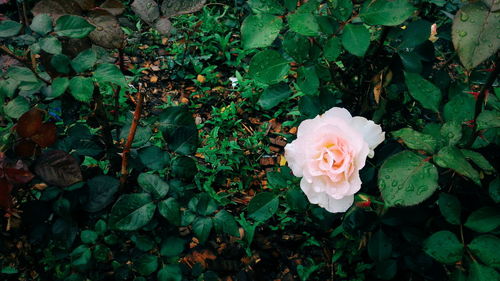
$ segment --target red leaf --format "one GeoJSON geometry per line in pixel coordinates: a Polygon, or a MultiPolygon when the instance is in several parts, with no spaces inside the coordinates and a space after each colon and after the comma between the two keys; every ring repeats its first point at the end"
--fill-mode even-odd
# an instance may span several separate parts
{"type": "Polygon", "coordinates": [[[54,123],[44,123],[36,133],[36,134],[31,137],[32,140],[36,143],[42,147],[47,147],[51,145],[56,142],[57,138],[57,129],[54,123]]]}
{"type": "Polygon", "coordinates": [[[6,179],[15,184],[23,184],[27,183],[33,179],[34,175],[29,171],[27,167],[23,162],[19,161],[18,161],[14,167],[5,167],[3,168],[6,179]]]}
{"type": "Polygon", "coordinates": [[[22,137],[26,138],[32,136],[39,130],[42,125],[43,119],[45,114],[41,109],[33,108],[21,116],[18,121],[16,128],[17,133],[22,137]]]}
{"type": "Polygon", "coordinates": [[[10,194],[12,190],[13,186],[8,181],[4,179],[0,179],[0,208],[4,209],[5,210],[9,210],[12,204],[12,202],[10,194]]]}
{"type": "Polygon", "coordinates": [[[33,156],[37,144],[30,140],[21,140],[20,142],[15,145],[14,150],[17,155],[23,157],[29,157],[33,156]]]}

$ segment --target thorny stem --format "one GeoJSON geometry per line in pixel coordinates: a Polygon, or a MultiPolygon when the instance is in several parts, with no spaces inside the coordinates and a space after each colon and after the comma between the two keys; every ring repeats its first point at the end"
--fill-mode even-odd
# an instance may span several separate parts
{"type": "Polygon", "coordinates": [[[123,187],[127,179],[128,173],[127,167],[128,165],[128,155],[130,152],[131,146],[135,136],[136,131],[141,115],[142,111],[143,97],[143,92],[142,85],[140,82],[139,84],[136,101],[137,101],[130,130],[121,157],[122,155],[121,175],[120,179],[121,187],[123,187]]]}
{"type": "Polygon", "coordinates": [[[26,67],[30,69],[34,74],[37,78],[50,85],[52,83],[51,82],[42,77],[37,73],[36,68],[31,63],[30,59],[26,59],[26,58],[18,56],[15,54],[5,46],[4,45],[0,45],[0,53],[3,53],[17,60],[26,67]]]}
{"type": "Polygon", "coordinates": [[[494,64],[494,69],[490,73],[485,83],[482,87],[476,101],[475,107],[473,127],[473,132],[472,136],[467,144],[467,148],[468,147],[472,146],[476,139],[479,135],[477,128],[477,119],[483,109],[483,105],[485,102],[487,93],[497,78],[500,73],[500,56],[498,56],[494,64]]]}

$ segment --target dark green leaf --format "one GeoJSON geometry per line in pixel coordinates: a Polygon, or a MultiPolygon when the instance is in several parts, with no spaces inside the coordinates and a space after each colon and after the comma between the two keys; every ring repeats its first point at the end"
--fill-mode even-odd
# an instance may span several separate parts
{"type": "Polygon", "coordinates": [[[317,75],[315,67],[310,66],[312,67],[300,67],[297,71],[297,84],[303,93],[307,94],[308,95],[313,95],[317,93],[319,86],[319,79],[317,75]]]}
{"type": "Polygon", "coordinates": [[[463,5],[454,18],[452,29],[452,41],[462,63],[467,69],[471,69],[477,66],[484,61],[497,52],[500,47],[500,40],[499,36],[491,36],[497,34],[500,27],[500,22],[498,19],[498,13],[494,13],[482,1],[463,5]]]}
{"type": "Polygon", "coordinates": [[[47,96],[47,99],[52,99],[56,98],[60,96],[65,92],[69,85],[69,79],[66,77],[58,77],[54,79],[51,86],[51,90],[50,95],[47,96]]]}
{"type": "Polygon", "coordinates": [[[449,231],[438,231],[426,239],[423,244],[423,249],[427,254],[435,259],[440,262],[447,264],[452,264],[457,262],[462,259],[463,251],[463,246],[458,239],[455,234],[449,231]]]}
{"type": "Polygon", "coordinates": [[[107,63],[103,63],[105,64],[99,64],[94,72],[93,77],[100,83],[108,82],[122,86],[126,86],[127,84],[124,76],[120,70],[116,65],[107,63]]]}
{"type": "Polygon", "coordinates": [[[359,57],[363,57],[367,50],[370,44],[370,32],[362,25],[351,24],[347,24],[344,28],[342,35],[342,44],[347,51],[354,55],[359,57]]]}
{"type": "Polygon", "coordinates": [[[88,244],[94,244],[97,240],[98,236],[97,233],[91,230],[83,230],[81,233],[80,237],[83,243],[88,244]]]}
{"type": "Polygon", "coordinates": [[[489,194],[491,199],[496,203],[500,203],[500,178],[497,176],[495,179],[490,182],[489,189],[489,194]]]}
{"type": "Polygon", "coordinates": [[[378,230],[375,234],[374,233],[368,242],[368,253],[371,258],[376,261],[382,261],[387,259],[391,256],[392,252],[392,244],[389,237],[381,230],[378,230]]]}
{"type": "Polygon", "coordinates": [[[409,151],[404,151],[390,157],[384,162],[379,171],[378,180],[379,187],[385,202],[387,206],[394,206],[398,205],[407,206],[415,205],[420,203],[432,195],[438,186],[438,171],[434,165],[425,160],[425,157],[409,151]]]}
{"type": "Polygon", "coordinates": [[[41,35],[44,35],[52,31],[52,20],[50,16],[46,14],[39,14],[34,17],[30,26],[31,29],[37,33],[41,35]]]}
{"type": "MultiPolygon", "coordinates": [[[[152,136],[152,131],[150,127],[148,126],[142,126],[138,125],[136,129],[135,135],[132,143],[132,147],[140,147],[146,144],[152,136]]],[[[124,140],[126,141],[128,137],[130,129],[131,126],[127,124],[122,127],[119,138],[124,140]]]]}
{"type": "Polygon", "coordinates": [[[19,23],[14,21],[8,20],[4,20],[0,21],[0,38],[3,37],[11,37],[17,35],[20,31],[22,27],[22,24],[19,23]]]}
{"type": "Polygon", "coordinates": [[[93,67],[97,60],[97,55],[95,51],[91,48],[88,49],[81,52],[71,61],[71,65],[76,72],[79,73],[86,71],[93,67]]]}
{"type": "Polygon", "coordinates": [[[87,182],[89,195],[87,203],[84,207],[86,211],[91,212],[96,212],[100,211],[109,205],[113,200],[115,195],[119,188],[119,181],[114,178],[109,176],[101,175],[102,176],[97,176],[91,179],[87,182]]]}
{"type": "Polygon", "coordinates": [[[297,189],[290,189],[286,194],[286,200],[289,207],[294,210],[301,211],[306,210],[308,206],[308,201],[306,197],[302,191],[297,189]]]}
{"type": "Polygon", "coordinates": [[[80,246],[76,248],[70,253],[71,261],[72,266],[80,270],[87,268],[90,262],[91,258],[91,250],[85,245],[80,245],[80,246]]]}
{"type": "Polygon", "coordinates": [[[55,37],[50,36],[48,37],[42,38],[39,42],[41,49],[48,53],[53,54],[60,54],[62,50],[62,45],[60,41],[55,37]]]}
{"type": "Polygon", "coordinates": [[[90,102],[91,99],[93,94],[94,88],[94,84],[91,78],[79,76],[75,76],[70,80],[69,84],[69,88],[71,93],[76,100],[84,102],[90,102]]]}
{"type": "Polygon", "coordinates": [[[179,266],[175,264],[168,264],[160,270],[158,271],[157,278],[158,281],[181,281],[182,279],[182,274],[181,270],[179,266]]]}
{"type": "Polygon", "coordinates": [[[141,173],[138,177],[137,180],[139,185],[142,189],[143,191],[148,193],[151,194],[152,198],[155,199],[160,199],[162,198],[168,193],[169,187],[168,183],[167,183],[161,179],[158,175],[152,174],[141,173]]]}
{"type": "Polygon", "coordinates": [[[149,147],[141,148],[138,152],[139,158],[144,165],[148,168],[152,170],[162,170],[170,162],[170,158],[169,154],[165,151],[156,146],[147,146],[149,147]]]}
{"type": "Polygon", "coordinates": [[[159,117],[160,126],[159,126],[162,133],[167,142],[168,147],[174,152],[186,155],[194,153],[198,144],[198,132],[193,118],[190,112],[181,107],[170,107],[162,111],[159,117]]]}
{"type": "Polygon", "coordinates": [[[279,204],[279,198],[274,195],[273,193],[269,192],[261,192],[254,197],[250,202],[247,208],[249,216],[249,218],[252,218],[257,221],[265,221],[272,217],[276,212],[278,208],[279,204]]]}
{"type": "Polygon", "coordinates": [[[341,40],[337,37],[331,37],[325,44],[323,50],[324,57],[329,61],[333,61],[337,60],[337,59],[342,52],[342,44],[341,40]]]}
{"type": "Polygon", "coordinates": [[[311,44],[307,37],[292,31],[288,31],[285,35],[283,41],[283,48],[287,54],[291,56],[296,62],[301,63],[306,61],[309,57],[309,53],[311,48],[311,44]]]}
{"type": "Polygon", "coordinates": [[[55,32],[60,36],[66,36],[72,38],[83,38],[87,36],[91,32],[96,28],[86,21],[83,17],[72,15],[63,15],[57,19],[55,28],[55,32]]]}
{"type": "Polygon", "coordinates": [[[450,121],[452,122],[447,122],[443,124],[440,130],[440,133],[443,138],[443,139],[447,144],[452,146],[458,144],[462,137],[462,128],[461,123],[460,123],[456,121],[450,121]]]}
{"type": "Polygon", "coordinates": [[[408,0],[375,0],[373,1],[365,1],[365,2],[360,12],[360,16],[362,20],[366,23],[370,25],[380,25],[393,26],[398,25],[404,22],[407,18],[411,16],[416,9],[410,4],[408,0]]]}
{"type": "Polygon", "coordinates": [[[479,174],[466,159],[462,152],[457,148],[453,146],[446,146],[437,153],[434,157],[434,162],[438,165],[444,168],[448,168],[452,169],[458,173],[465,176],[469,178],[477,184],[480,185],[480,178],[479,174]]]}
{"type": "Polygon", "coordinates": [[[197,168],[195,160],[193,158],[186,156],[179,156],[173,160],[171,165],[172,167],[172,174],[176,177],[186,179],[191,179],[195,176],[197,172],[197,168]]]}
{"type": "Polygon", "coordinates": [[[212,214],[216,210],[218,206],[215,200],[213,200],[207,193],[203,193],[194,197],[189,201],[188,206],[190,210],[203,216],[207,216],[212,214]]]}
{"type": "Polygon", "coordinates": [[[174,257],[178,256],[183,252],[184,248],[185,240],[182,239],[174,236],[170,236],[162,241],[160,252],[162,256],[170,257],[174,257]]]}
{"type": "Polygon", "coordinates": [[[472,242],[466,246],[471,250],[471,251],[474,256],[478,257],[481,261],[487,265],[495,268],[500,269],[500,238],[492,235],[481,235],[472,240],[472,242]]]}
{"type": "Polygon", "coordinates": [[[264,14],[257,15],[251,15],[246,18],[242,23],[241,28],[242,44],[245,49],[258,48],[267,47],[271,45],[278,35],[281,29],[283,24],[281,18],[272,15],[264,14]]]}
{"type": "Polygon", "coordinates": [[[320,35],[320,27],[315,15],[309,13],[305,13],[297,12],[298,13],[288,14],[287,18],[290,30],[305,36],[316,36],[320,35]]]}
{"type": "Polygon", "coordinates": [[[156,207],[150,195],[145,193],[138,193],[136,194],[130,194],[122,195],[114,205],[109,218],[109,223],[112,228],[125,231],[129,231],[138,230],[149,222],[153,217],[156,207]]]}
{"type": "Polygon", "coordinates": [[[25,98],[21,96],[17,96],[16,98],[8,102],[3,108],[4,112],[8,117],[17,119],[21,117],[24,113],[30,110],[30,106],[29,102],[25,98]]]}
{"type": "Polygon", "coordinates": [[[14,66],[9,68],[8,72],[8,76],[16,80],[26,82],[37,82],[38,80],[34,73],[29,69],[25,67],[22,67],[14,66]]]}
{"type": "Polygon", "coordinates": [[[431,154],[435,152],[437,148],[437,140],[433,136],[426,134],[421,133],[410,128],[404,128],[399,130],[391,133],[394,137],[402,139],[404,143],[408,148],[418,150],[423,150],[431,154]]]}
{"type": "Polygon", "coordinates": [[[218,233],[222,233],[223,232],[229,235],[237,237],[240,237],[239,228],[234,218],[230,213],[225,210],[221,210],[215,215],[213,220],[216,232],[218,233]]]}
{"type": "Polygon", "coordinates": [[[418,74],[415,73],[405,72],[405,79],[410,95],[421,104],[424,108],[429,109],[435,112],[439,112],[439,107],[441,99],[441,93],[440,89],[427,80],[423,78],[418,74]]]}
{"type": "Polygon", "coordinates": [[[269,110],[276,106],[283,101],[284,101],[290,97],[290,87],[285,83],[279,83],[279,84],[268,86],[261,95],[257,103],[260,106],[265,110],[269,110]]]}
{"type": "Polygon", "coordinates": [[[475,231],[484,233],[489,232],[494,230],[500,226],[500,208],[496,207],[483,207],[471,213],[471,215],[467,219],[464,225],[469,228],[475,231]]]}
{"type": "Polygon", "coordinates": [[[443,216],[450,224],[459,225],[461,221],[460,217],[461,215],[461,204],[459,200],[454,196],[444,193],[440,193],[438,203],[440,211],[443,216]]]}
{"type": "Polygon", "coordinates": [[[332,2],[333,4],[332,14],[338,21],[343,22],[347,21],[351,16],[352,14],[353,8],[353,4],[352,0],[340,0],[332,2]]]}
{"type": "Polygon", "coordinates": [[[469,269],[470,273],[468,280],[469,281],[485,281],[500,280],[500,274],[494,269],[483,265],[477,262],[472,262],[469,269]]]}
{"type": "Polygon", "coordinates": [[[500,113],[499,111],[487,110],[483,110],[479,115],[476,121],[477,123],[477,129],[480,130],[500,127],[500,113]]]}
{"type": "Polygon", "coordinates": [[[207,217],[198,217],[193,221],[192,226],[193,230],[197,238],[199,239],[200,243],[205,243],[210,233],[213,226],[212,219],[207,217]]]}
{"type": "Polygon", "coordinates": [[[496,171],[495,169],[483,155],[477,152],[470,150],[462,149],[461,151],[464,156],[468,159],[472,161],[472,162],[486,173],[489,174],[495,173],[496,171]]]}
{"type": "Polygon", "coordinates": [[[158,205],[158,209],[161,215],[165,218],[171,223],[177,226],[181,226],[181,219],[180,206],[176,200],[175,198],[169,198],[167,199],[159,202],[158,205]]]}
{"type": "Polygon", "coordinates": [[[52,56],[51,60],[51,64],[57,72],[65,74],[68,74],[70,71],[70,59],[65,55],[61,54],[57,54],[57,55],[52,56]]]}
{"type": "Polygon", "coordinates": [[[251,59],[249,69],[249,75],[254,79],[259,82],[266,84],[275,84],[283,80],[287,74],[290,68],[289,62],[284,59],[277,51],[271,50],[265,50],[258,53],[251,59]]]}
{"type": "Polygon", "coordinates": [[[139,274],[143,276],[147,276],[151,274],[157,270],[158,266],[158,257],[149,254],[145,254],[133,260],[133,267],[139,274]]]}
{"type": "Polygon", "coordinates": [[[254,13],[259,14],[259,13],[280,15],[284,13],[284,7],[279,3],[282,1],[272,0],[248,0],[247,2],[250,7],[254,13]]]}

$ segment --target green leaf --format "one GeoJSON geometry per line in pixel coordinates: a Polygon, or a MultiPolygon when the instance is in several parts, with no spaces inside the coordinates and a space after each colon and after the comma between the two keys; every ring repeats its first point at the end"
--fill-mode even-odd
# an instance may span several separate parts
{"type": "Polygon", "coordinates": [[[8,20],[2,20],[4,21],[0,21],[0,38],[3,37],[11,37],[17,35],[20,31],[22,27],[22,24],[19,23],[14,21],[8,20]]]}
{"type": "Polygon", "coordinates": [[[316,36],[320,35],[320,28],[319,24],[315,15],[308,13],[295,12],[287,16],[288,23],[290,30],[305,36],[316,36]]]}
{"type": "Polygon", "coordinates": [[[461,215],[461,204],[459,200],[454,196],[444,193],[440,193],[438,201],[438,205],[441,213],[447,222],[448,221],[450,224],[459,225],[461,221],[460,217],[461,215]]]}
{"type": "Polygon", "coordinates": [[[76,100],[83,102],[90,102],[91,99],[93,94],[94,88],[94,84],[91,78],[79,76],[75,76],[70,80],[69,84],[69,88],[71,93],[76,100]]]}
{"type": "Polygon", "coordinates": [[[84,208],[87,212],[97,212],[102,210],[110,204],[114,199],[114,197],[119,188],[120,183],[117,179],[109,176],[103,175],[99,175],[87,181],[88,189],[88,200],[84,208]]]}
{"type": "Polygon", "coordinates": [[[372,235],[372,236],[368,242],[368,253],[371,258],[376,261],[381,261],[390,258],[392,251],[392,244],[389,238],[382,230],[379,230],[372,235]]]}
{"type": "Polygon", "coordinates": [[[50,36],[48,37],[42,38],[39,42],[41,49],[48,53],[53,54],[60,54],[62,50],[62,45],[60,41],[55,37],[50,36]]]}
{"type": "Polygon", "coordinates": [[[158,257],[150,254],[144,254],[139,257],[133,260],[133,267],[140,275],[144,276],[148,276],[157,270],[158,266],[158,257]]]}
{"type": "Polygon", "coordinates": [[[367,28],[362,25],[352,24],[347,24],[344,28],[342,35],[342,44],[347,51],[354,55],[359,57],[363,57],[367,50],[370,44],[370,33],[367,28]]]}
{"type": "Polygon", "coordinates": [[[471,214],[466,221],[464,225],[469,228],[477,232],[485,233],[490,232],[494,230],[500,226],[500,208],[496,207],[483,207],[479,209],[471,213],[471,214]]]}
{"type": "Polygon", "coordinates": [[[305,67],[303,66],[297,70],[297,84],[302,92],[308,95],[313,95],[317,93],[319,88],[319,79],[314,66],[305,67]]]}
{"type": "Polygon", "coordinates": [[[499,36],[492,36],[497,33],[500,28],[500,22],[498,19],[498,12],[495,13],[482,2],[477,2],[464,5],[457,13],[454,18],[452,28],[452,40],[456,51],[462,63],[467,69],[471,69],[477,66],[484,61],[497,52],[500,47],[500,40],[499,36]]]}
{"type": "Polygon", "coordinates": [[[172,165],[172,172],[173,176],[180,178],[189,180],[194,178],[194,177],[197,173],[197,168],[195,160],[193,158],[186,156],[180,156],[175,158],[172,162],[171,167],[172,165]]]}
{"type": "Polygon", "coordinates": [[[440,130],[440,133],[443,139],[447,144],[448,145],[453,145],[451,146],[458,144],[462,137],[462,128],[461,123],[460,123],[456,121],[450,121],[452,122],[447,122],[443,124],[440,130]]]}
{"type": "Polygon", "coordinates": [[[170,236],[162,241],[160,252],[162,256],[170,257],[174,257],[178,256],[183,252],[184,248],[185,240],[182,239],[178,237],[172,236],[170,236]]]}
{"type": "Polygon", "coordinates": [[[131,238],[131,239],[134,243],[136,248],[142,251],[146,252],[152,250],[156,245],[155,241],[149,236],[147,235],[136,235],[134,234],[131,238]]]}
{"type": "Polygon", "coordinates": [[[492,268],[483,265],[477,262],[472,262],[469,269],[470,273],[469,276],[468,281],[485,281],[500,280],[500,275],[497,271],[492,268]]]}
{"type": "Polygon", "coordinates": [[[248,0],[247,3],[250,7],[254,13],[259,14],[259,13],[280,15],[284,13],[284,8],[280,3],[279,1],[275,0],[248,0]]]}
{"type": "Polygon", "coordinates": [[[329,61],[333,61],[337,60],[337,59],[342,52],[342,44],[341,40],[337,37],[331,37],[325,44],[323,48],[323,53],[325,58],[329,61]]]}
{"type": "Polygon", "coordinates": [[[65,74],[68,74],[70,71],[70,60],[66,55],[62,54],[58,54],[51,57],[51,64],[57,72],[65,74]]]}
{"type": "Polygon", "coordinates": [[[487,110],[483,110],[479,115],[476,121],[477,123],[477,129],[480,130],[500,127],[500,113],[499,111],[487,110]]]}
{"type": "Polygon", "coordinates": [[[247,49],[267,47],[271,45],[278,35],[283,25],[281,18],[272,15],[264,14],[257,15],[251,15],[246,18],[243,22],[241,26],[241,30],[242,42],[244,48],[247,49]]]}
{"type": "Polygon", "coordinates": [[[281,83],[269,86],[264,90],[259,99],[256,103],[260,106],[265,110],[269,110],[273,108],[290,97],[290,87],[285,83],[281,83]]]}
{"type": "Polygon", "coordinates": [[[474,119],[475,101],[472,95],[464,93],[460,93],[448,99],[450,100],[445,104],[443,111],[443,117],[447,122],[452,121],[456,121],[461,123],[467,121],[474,119]]]}
{"type": "Polygon", "coordinates": [[[215,200],[214,200],[206,193],[202,193],[194,197],[189,201],[188,206],[190,210],[203,216],[207,216],[212,214],[213,213],[214,213],[218,206],[215,200]]]}
{"type": "Polygon", "coordinates": [[[338,21],[343,22],[347,21],[351,17],[353,9],[353,4],[352,0],[340,0],[332,2],[333,5],[332,14],[338,21]]]}
{"type": "Polygon", "coordinates": [[[81,233],[80,237],[83,243],[88,244],[93,244],[97,241],[98,237],[97,233],[95,231],[89,230],[83,230],[81,233]]]}
{"type": "Polygon", "coordinates": [[[30,104],[27,99],[21,96],[17,96],[17,97],[7,103],[3,108],[4,112],[8,117],[17,119],[21,117],[24,113],[30,110],[30,104]]]}
{"type": "Polygon", "coordinates": [[[157,276],[157,280],[160,281],[181,281],[182,279],[182,274],[181,270],[179,266],[175,264],[167,264],[169,265],[165,265],[162,269],[158,271],[157,276]]]}
{"type": "Polygon", "coordinates": [[[57,19],[55,28],[55,32],[60,36],[66,36],[72,38],[83,38],[87,36],[91,32],[96,28],[86,21],[83,17],[72,15],[63,15],[57,19]]]}
{"type": "Polygon", "coordinates": [[[97,55],[95,51],[91,48],[88,49],[81,52],[71,61],[71,65],[74,70],[78,73],[80,73],[88,70],[92,68],[95,64],[97,60],[97,55]]]}
{"type": "Polygon", "coordinates": [[[41,35],[44,35],[52,31],[52,20],[50,16],[46,14],[39,14],[34,17],[30,26],[31,30],[32,30],[41,35]]]}
{"type": "Polygon", "coordinates": [[[270,192],[261,192],[254,197],[250,202],[247,208],[249,216],[248,217],[261,222],[265,221],[272,217],[276,212],[278,208],[279,204],[279,198],[270,192]]]}
{"type": "Polygon", "coordinates": [[[102,63],[104,64],[99,64],[94,72],[93,77],[95,78],[97,82],[102,83],[107,82],[122,86],[126,86],[127,84],[125,78],[125,77],[118,67],[116,65],[107,63],[102,63]]]}
{"type": "Polygon", "coordinates": [[[50,95],[47,96],[47,99],[52,99],[56,98],[60,96],[65,92],[69,85],[69,79],[66,77],[58,77],[53,80],[51,87],[50,95]]]}
{"type": "Polygon", "coordinates": [[[225,210],[221,210],[215,215],[213,220],[216,232],[219,233],[223,232],[229,235],[237,237],[240,237],[239,228],[234,218],[230,213],[225,210]]]}
{"type": "Polygon", "coordinates": [[[453,169],[453,170],[462,175],[467,177],[477,184],[481,186],[480,180],[480,176],[479,174],[466,159],[462,152],[457,148],[453,146],[446,146],[439,151],[434,157],[434,162],[441,167],[453,169]]]}
{"type": "Polygon", "coordinates": [[[13,79],[24,82],[38,82],[38,80],[34,73],[29,69],[25,67],[22,67],[14,66],[9,68],[8,72],[8,76],[13,79]]]}
{"type": "Polygon", "coordinates": [[[306,197],[302,191],[297,189],[291,189],[287,191],[286,196],[286,200],[289,207],[293,210],[302,211],[306,210],[309,204],[307,199],[306,197]]]}
{"type": "Polygon", "coordinates": [[[438,231],[433,234],[429,237],[423,242],[423,248],[424,252],[438,261],[442,263],[448,264],[452,264],[457,262],[461,260],[463,255],[463,246],[458,239],[455,234],[449,231],[438,231]]]}
{"type": "Polygon", "coordinates": [[[467,245],[470,250],[474,256],[478,257],[482,262],[489,266],[499,269],[500,267],[500,238],[492,235],[481,235],[473,239],[471,243],[467,245]]]}
{"type": "Polygon", "coordinates": [[[159,117],[159,128],[167,142],[168,148],[174,152],[184,155],[191,154],[195,152],[198,145],[198,133],[194,119],[189,111],[181,107],[170,107],[163,110],[159,117]]]}
{"type": "Polygon", "coordinates": [[[414,48],[419,45],[427,41],[431,34],[431,28],[432,24],[430,22],[421,19],[413,22],[409,23],[407,28],[403,31],[402,42],[399,48],[401,49],[410,48],[414,48]]]}
{"type": "MultiPolygon", "coordinates": [[[[152,132],[151,127],[147,126],[142,126],[138,125],[136,129],[135,135],[132,143],[132,147],[137,148],[135,147],[140,147],[144,145],[149,141],[152,136],[152,132]]],[[[125,140],[127,140],[130,130],[131,125],[127,124],[122,127],[122,128],[120,132],[119,138],[125,140]]]]}
{"type": "Polygon", "coordinates": [[[436,167],[432,164],[425,160],[425,157],[409,151],[404,151],[390,157],[384,162],[379,171],[378,180],[378,184],[382,195],[387,206],[397,206],[395,205],[410,206],[415,205],[420,203],[432,195],[438,186],[438,172],[436,167]]]}
{"type": "Polygon", "coordinates": [[[486,173],[489,174],[495,173],[496,171],[495,169],[483,155],[477,152],[469,150],[463,149],[461,151],[464,156],[471,161],[486,173]]]}
{"type": "Polygon", "coordinates": [[[154,171],[161,170],[170,162],[170,158],[169,154],[165,151],[156,146],[152,145],[147,147],[141,148],[138,152],[139,158],[144,165],[148,168],[154,171]]]}
{"type": "Polygon", "coordinates": [[[158,205],[158,209],[160,214],[171,223],[177,226],[181,226],[181,217],[180,206],[176,200],[175,198],[169,198],[167,199],[159,202],[158,205]]]}
{"type": "Polygon", "coordinates": [[[86,269],[90,262],[91,258],[91,250],[85,245],[80,245],[80,246],[76,248],[70,253],[71,261],[72,266],[80,270],[82,270],[86,269]]]}
{"type": "Polygon", "coordinates": [[[142,173],[138,176],[137,180],[139,185],[142,189],[143,191],[148,193],[151,194],[152,198],[155,199],[160,199],[164,197],[168,193],[169,187],[168,183],[167,183],[161,179],[159,175],[142,173]]]}
{"type": "Polygon", "coordinates": [[[370,25],[380,25],[393,26],[398,25],[402,23],[412,15],[416,8],[410,4],[408,0],[375,0],[373,1],[365,1],[359,15],[364,22],[370,25]]]}
{"type": "Polygon", "coordinates": [[[410,95],[421,104],[424,108],[429,109],[435,112],[439,112],[439,107],[441,99],[441,93],[440,89],[430,82],[419,75],[415,73],[405,72],[405,79],[410,95]]]}
{"type": "Polygon", "coordinates": [[[153,217],[156,207],[150,195],[146,193],[138,193],[134,194],[130,194],[122,195],[113,206],[109,219],[110,227],[118,230],[129,231],[138,230],[149,222],[153,217]]]}
{"type": "Polygon", "coordinates": [[[287,54],[291,56],[296,62],[301,63],[307,61],[309,58],[309,54],[311,47],[311,43],[307,37],[292,31],[288,31],[285,35],[283,41],[283,48],[287,54]]]}
{"type": "Polygon", "coordinates": [[[249,70],[249,74],[252,78],[261,83],[268,84],[275,84],[283,80],[287,74],[290,68],[289,62],[284,59],[277,51],[271,50],[264,50],[254,55],[250,62],[249,70]]]}
{"type": "Polygon", "coordinates": [[[495,203],[500,203],[500,178],[497,176],[495,179],[490,182],[489,189],[489,195],[495,203]]]}
{"type": "Polygon", "coordinates": [[[404,128],[399,130],[391,133],[394,137],[402,139],[404,143],[408,148],[416,150],[422,150],[431,154],[435,152],[437,148],[438,142],[433,136],[426,134],[421,133],[410,128],[404,128]]]}
{"type": "Polygon", "coordinates": [[[207,217],[198,217],[193,221],[192,226],[193,230],[196,236],[202,244],[206,241],[210,233],[213,226],[212,219],[207,217]]]}

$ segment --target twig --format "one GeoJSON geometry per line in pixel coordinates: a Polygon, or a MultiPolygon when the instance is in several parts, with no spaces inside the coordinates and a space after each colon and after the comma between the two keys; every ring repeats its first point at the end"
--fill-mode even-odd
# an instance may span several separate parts
{"type": "Polygon", "coordinates": [[[482,87],[476,101],[475,108],[473,123],[473,132],[472,136],[467,144],[467,148],[468,147],[472,146],[476,139],[479,135],[477,128],[477,119],[483,109],[483,105],[485,102],[486,96],[489,90],[497,78],[500,73],[500,56],[498,56],[494,64],[494,69],[490,73],[485,83],[482,87]]]}
{"type": "Polygon", "coordinates": [[[4,45],[0,45],[0,53],[3,53],[17,60],[26,67],[30,69],[34,74],[37,78],[50,85],[52,83],[51,82],[40,76],[37,72],[35,68],[31,63],[31,60],[23,57],[18,56],[15,54],[5,46],[4,45]]]}
{"type": "Polygon", "coordinates": [[[133,142],[138,124],[141,116],[142,111],[143,97],[143,92],[142,85],[140,82],[139,85],[137,95],[137,101],[132,122],[124,149],[122,153],[121,175],[120,180],[121,186],[123,187],[127,179],[128,173],[127,167],[128,165],[128,155],[130,152],[131,146],[133,142]]]}

